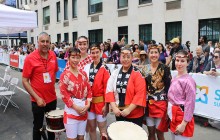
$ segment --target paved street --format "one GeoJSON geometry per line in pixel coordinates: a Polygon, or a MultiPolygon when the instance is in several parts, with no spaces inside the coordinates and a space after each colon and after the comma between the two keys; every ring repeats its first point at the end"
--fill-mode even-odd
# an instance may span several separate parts
{"type": "MultiPolygon", "coordinates": [[[[17,93],[14,97],[13,95],[13,100],[17,103],[20,108],[18,109],[15,108],[11,105],[10,104],[5,113],[3,113],[3,108],[1,105],[0,110],[0,140],[31,140],[32,138],[32,119],[31,106],[30,102],[29,95],[23,91],[19,89],[16,89],[17,93]]],[[[193,139],[191,140],[219,140],[220,138],[220,131],[216,129],[209,127],[203,127],[197,124],[195,128],[195,135],[193,139]]],[[[14,77],[18,77],[20,80],[18,85],[22,90],[23,88],[21,81],[21,72],[16,71],[12,70],[11,75],[14,77]]],[[[62,109],[64,105],[59,95],[58,85],[56,85],[58,97],[58,107],[62,109]]],[[[0,66],[0,77],[3,77],[4,73],[5,66],[1,65],[0,66]]],[[[109,122],[107,123],[109,124],[114,121],[114,116],[111,114],[109,114],[108,117],[109,122]]],[[[165,133],[166,140],[170,140],[169,133],[165,133]]],[[[65,139],[65,133],[64,132],[60,138],[65,139]]],[[[1,83],[3,81],[1,80],[0,80],[1,83]]]]}

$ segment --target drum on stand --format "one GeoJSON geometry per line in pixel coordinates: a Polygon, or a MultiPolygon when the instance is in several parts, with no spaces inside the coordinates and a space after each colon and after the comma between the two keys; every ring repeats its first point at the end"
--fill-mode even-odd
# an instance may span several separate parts
{"type": "Polygon", "coordinates": [[[115,122],[109,125],[107,129],[108,139],[109,140],[148,140],[148,136],[144,129],[141,127],[133,123],[124,121],[119,121],[115,122]]]}
{"type": "Polygon", "coordinates": [[[47,124],[46,129],[46,130],[50,132],[54,132],[55,134],[55,138],[56,140],[60,140],[60,138],[61,132],[65,131],[64,125],[63,122],[63,118],[64,110],[60,110],[56,109],[58,110],[53,110],[49,112],[48,111],[45,115],[47,124]]]}
{"type": "Polygon", "coordinates": [[[63,129],[65,130],[63,122],[63,118],[64,110],[53,110],[49,112],[48,111],[45,115],[47,124],[47,129],[52,130],[63,130],[63,129]]]}

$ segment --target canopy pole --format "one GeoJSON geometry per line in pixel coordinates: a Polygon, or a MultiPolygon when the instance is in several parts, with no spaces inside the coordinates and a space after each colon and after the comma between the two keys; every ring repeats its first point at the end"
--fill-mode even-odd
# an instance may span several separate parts
{"type": "Polygon", "coordinates": [[[9,50],[11,47],[9,45],[9,34],[7,34],[7,43],[9,50]]]}

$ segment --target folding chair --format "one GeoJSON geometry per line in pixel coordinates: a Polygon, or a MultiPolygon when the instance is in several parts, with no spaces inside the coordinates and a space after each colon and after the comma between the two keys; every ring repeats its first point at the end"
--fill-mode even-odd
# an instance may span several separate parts
{"type": "Polygon", "coordinates": [[[6,74],[3,79],[3,81],[0,87],[0,91],[4,91],[8,89],[10,80],[11,78],[11,76],[6,74]]]}
{"type": "Polygon", "coordinates": [[[12,70],[10,66],[7,66],[5,69],[4,78],[6,75],[10,75],[11,71],[12,70]]]}
{"type": "Polygon", "coordinates": [[[5,112],[10,102],[14,107],[15,107],[19,109],[18,105],[14,102],[12,100],[12,96],[16,93],[15,90],[19,80],[18,78],[12,78],[10,81],[9,85],[8,90],[0,92],[0,96],[3,96],[3,98],[2,98],[0,106],[1,106],[1,105],[5,107],[4,111],[2,112],[5,112]],[[3,103],[4,99],[6,99],[6,104],[3,103]]]}

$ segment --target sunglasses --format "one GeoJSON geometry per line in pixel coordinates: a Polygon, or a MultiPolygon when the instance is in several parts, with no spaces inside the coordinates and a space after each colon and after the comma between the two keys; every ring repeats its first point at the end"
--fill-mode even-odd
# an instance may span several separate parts
{"type": "Polygon", "coordinates": [[[218,59],[220,57],[218,56],[214,56],[215,59],[218,59]]]}

